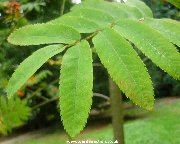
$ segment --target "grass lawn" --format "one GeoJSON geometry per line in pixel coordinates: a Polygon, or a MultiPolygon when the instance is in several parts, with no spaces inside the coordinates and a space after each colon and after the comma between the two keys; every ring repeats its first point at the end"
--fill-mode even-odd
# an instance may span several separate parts
{"type": "MultiPolygon", "coordinates": [[[[154,109],[147,117],[139,119],[132,121],[126,122],[124,127],[125,131],[125,138],[126,144],[180,144],[180,99],[178,99],[171,101],[172,100],[167,100],[163,102],[157,103],[154,109]]],[[[32,138],[27,138],[23,140],[15,142],[14,144],[66,144],[67,137],[64,132],[63,132],[59,130],[54,130],[56,131],[50,131],[46,133],[36,137],[32,138]]],[[[82,132],[83,133],[76,138],[79,140],[112,140],[113,138],[112,129],[111,125],[106,125],[108,126],[93,128],[87,128],[82,132]]]]}

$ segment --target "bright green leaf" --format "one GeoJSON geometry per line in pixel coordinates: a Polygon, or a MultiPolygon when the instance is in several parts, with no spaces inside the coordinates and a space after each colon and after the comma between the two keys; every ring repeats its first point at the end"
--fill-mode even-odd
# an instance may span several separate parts
{"type": "MultiPolygon", "coordinates": [[[[135,7],[131,6],[130,6],[126,4],[122,3],[111,3],[117,7],[119,8],[117,9],[121,9],[126,11],[127,15],[128,16],[124,18],[126,18],[139,19],[143,17],[143,15],[141,11],[138,11],[140,10],[135,7]]],[[[119,20],[118,18],[117,21],[119,20]]]]}
{"type": "Polygon", "coordinates": [[[136,7],[140,12],[141,10],[141,12],[144,16],[145,17],[153,17],[153,14],[151,10],[145,3],[140,0],[127,0],[126,3],[128,5],[133,6],[131,7],[136,7]]]}
{"type": "Polygon", "coordinates": [[[145,19],[145,22],[149,23],[147,24],[149,25],[153,28],[158,31],[165,37],[169,39],[169,41],[170,41],[180,47],[180,22],[174,20],[168,19],[145,19]]]}
{"type": "Polygon", "coordinates": [[[107,13],[113,17],[118,20],[118,19],[127,18],[127,17],[130,18],[130,17],[133,18],[142,18],[143,16],[143,14],[136,8],[123,3],[111,2],[109,2],[101,0],[88,0],[84,1],[80,4],[73,7],[72,10],[82,8],[91,8],[102,11],[106,13],[107,13]]]}
{"type": "Polygon", "coordinates": [[[8,37],[8,41],[13,44],[16,45],[36,45],[43,44],[60,43],[65,43],[70,44],[68,43],[73,43],[81,38],[80,34],[75,30],[72,28],[64,25],[58,24],[36,24],[34,25],[29,25],[22,28],[16,30],[8,37]]]}
{"type": "Polygon", "coordinates": [[[173,44],[170,43],[168,39],[163,36],[158,32],[147,25],[148,24],[143,23],[145,22],[132,20],[128,19],[130,20],[125,20],[119,21],[115,27],[116,30],[122,35],[128,39],[132,42],[147,56],[156,64],[161,68],[172,76],[177,79],[180,79],[180,56],[173,44]]]}
{"type": "Polygon", "coordinates": [[[60,105],[61,115],[63,122],[64,127],[69,135],[72,137],[76,136],[84,127],[87,121],[88,116],[92,102],[92,98],[93,76],[92,55],[91,48],[90,50],[89,45],[86,41],[82,41],[75,46],[69,49],[68,49],[63,58],[61,70],[60,83],[60,105]]]}
{"type": "Polygon", "coordinates": [[[126,95],[128,97],[134,102],[138,105],[146,109],[152,109],[154,103],[153,90],[153,89],[149,74],[146,72],[147,70],[144,66],[143,62],[141,60],[137,55],[137,54],[133,49],[132,47],[123,37],[113,30],[109,28],[99,33],[93,40],[96,50],[101,60],[101,61],[107,69],[109,73],[113,79],[120,88],[126,95]]]}
{"type": "Polygon", "coordinates": [[[90,33],[94,32],[99,29],[99,26],[95,23],[94,22],[89,20],[85,18],[73,16],[67,16],[65,15],[52,21],[50,21],[50,23],[57,24],[64,24],[71,27],[75,29],[79,32],[82,33],[90,33]]]}
{"type": "MultiPolygon", "coordinates": [[[[117,3],[114,4],[106,1],[100,0],[87,0],[85,1],[84,1],[80,4],[73,7],[72,10],[82,8],[91,8],[95,9],[100,10],[107,13],[113,17],[116,18],[121,19],[119,18],[124,18],[128,17],[128,13],[127,9],[119,8],[115,5],[117,5],[117,3]]],[[[130,6],[125,5],[128,7],[130,6]]]]}
{"type": "Polygon", "coordinates": [[[61,44],[57,45],[51,45],[40,49],[35,52],[21,63],[16,70],[9,81],[7,89],[7,94],[9,98],[13,96],[17,91],[17,90],[21,88],[21,87],[28,79],[29,78],[45,63],[48,59],[57,54],[63,51],[64,50],[63,45],[59,45],[61,44]]]}
{"type": "Polygon", "coordinates": [[[86,8],[80,7],[77,9],[72,9],[74,10],[66,15],[69,16],[75,16],[83,18],[85,18],[94,22],[100,26],[102,28],[114,22],[114,18],[107,13],[100,10],[99,10],[92,8],[86,8]]]}

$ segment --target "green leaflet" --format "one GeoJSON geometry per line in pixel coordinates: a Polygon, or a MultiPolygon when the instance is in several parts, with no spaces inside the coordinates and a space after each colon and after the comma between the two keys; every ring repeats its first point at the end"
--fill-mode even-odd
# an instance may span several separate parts
{"type": "Polygon", "coordinates": [[[64,127],[69,135],[72,137],[76,136],[84,127],[87,121],[88,116],[92,102],[92,98],[93,76],[92,55],[92,54],[91,50],[87,41],[81,41],[81,42],[69,49],[68,49],[63,58],[61,70],[60,83],[60,101],[61,119],[62,117],[64,127]]]}
{"type": "Polygon", "coordinates": [[[178,8],[180,9],[180,1],[178,0],[167,0],[168,2],[174,5],[178,8]]]}
{"type": "Polygon", "coordinates": [[[131,45],[120,35],[112,29],[108,28],[101,32],[96,36],[93,38],[93,42],[95,46],[97,52],[101,60],[101,61],[107,69],[109,73],[113,79],[120,88],[126,95],[128,97],[134,102],[138,105],[146,109],[152,109],[154,103],[153,90],[153,89],[149,74],[146,72],[147,70],[144,66],[143,62],[141,60],[133,49],[131,45]]]}
{"type": "Polygon", "coordinates": [[[73,28],[77,30],[78,32],[83,33],[90,33],[95,32],[98,28],[99,30],[99,26],[95,23],[94,22],[89,20],[85,18],[73,16],[67,16],[65,15],[52,21],[50,21],[50,23],[57,24],[64,24],[73,28]]]}
{"type": "Polygon", "coordinates": [[[145,3],[140,0],[127,0],[126,4],[137,8],[140,12],[141,10],[141,12],[144,16],[145,17],[153,17],[153,14],[151,10],[145,3]]]}
{"type": "Polygon", "coordinates": [[[81,38],[80,34],[77,31],[70,27],[60,24],[37,24],[33,25],[29,25],[22,28],[16,30],[8,37],[8,41],[13,44],[16,45],[36,45],[43,44],[60,43],[65,43],[70,44],[68,43],[73,43],[81,38]]]}
{"type": "Polygon", "coordinates": [[[9,81],[7,89],[7,94],[9,98],[13,96],[16,92],[17,90],[21,88],[21,87],[28,79],[29,78],[45,63],[48,59],[57,54],[63,51],[64,50],[63,45],[59,45],[61,44],[57,45],[53,45],[47,46],[38,50],[35,52],[21,63],[13,74],[10,80],[9,81]]]}
{"type": "Polygon", "coordinates": [[[100,10],[106,13],[107,13],[113,17],[115,18],[113,19],[119,19],[117,20],[124,18],[128,18],[126,17],[131,18],[129,17],[134,18],[142,18],[143,16],[143,14],[136,8],[123,3],[111,2],[104,1],[100,0],[87,0],[85,1],[84,1],[80,4],[73,7],[72,10],[78,9],[81,8],[92,8],[98,10],[100,10]]]}
{"type": "MultiPolygon", "coordinates": [[[[116,19],[126,18],[128,17],[128,13],[127,9],[119,8],[115,5],[117,5],[117,3],[113,4],[112,3],[100,0],[88,0],[84,1],[80,4],[79,5],[75,5],[72,9],[73,10],[81,8],[92,8],[98,10],[100,10],[107,13],[116,19]]],[[[128,7],[130,6],[125,5],[128,7]]]]}
{"type": "Polygon", "coordinates": [[[165,37],[169,39],[169,41],[175,44],[180,47],[180,22],[174,20],[168,19],[145,19],[145,22],[154,29],[158,31],[165,37]]]}
{"type": "Polygon", "coordinates": [[[109,24],[113,23],[114,22],[114,18],[107,13],[100,10],[99,10],[92,8],[86,8],[80,7],[77,9],[72,9],[74,10],[69,13],[65,15],[68,16],[75,16],[83,18],[85,18],[94,22],[100,26],[101,28],[105,27],[109,24]]]}
{"type": "Polygon", "coordinates": [[[130,20],[125,20],[119,21],[115,27],[114,28],[122,35],[128,39],[132,42],[146,55],[155,63],[165,71],[175,78],[178,79],[180,78],[180,56],[173,44],[170,43],[167,38],[163,37],[160,33],[156,31],[144,23],[140,21],[131,20],[129,19],[130,20]]]}
{"type": "Polygon", "coordinates": [[[126,18],[139,19],[143,17],[143,13],[142,15],[141,11],[138,11],[140,10],[135,7],[131,6],[130,6],[126,4],[122,3],[111,3],[120,9],[122,9],[126,11],[128,16],[124,18],[126,18]]]}

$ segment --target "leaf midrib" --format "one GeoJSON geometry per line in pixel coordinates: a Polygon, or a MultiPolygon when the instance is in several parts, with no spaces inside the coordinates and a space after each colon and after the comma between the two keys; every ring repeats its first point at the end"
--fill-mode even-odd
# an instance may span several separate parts
{"type": "MultiPolygon", "coordinates": [[[[114,48],[113,44],[109,42],[109,41],[104,35],[103,33],[103,37],[105,38],[109,45],[111,45],[113,50],[116,54],[118,58],[122,63],[126,69],[127,73],[129,73],[130,77],[131,75],[131,81],[132,79],[134,83],[137,87],[138,85],[132,76],[133,74],[129,71],[127,67],[121,58],[118,54],[116,50],[114,48]]],[[[142,103],[142,99],[141,97],[141,101],[142,103]]]]}
{"type": "MultiPolygon", "coordinates": [[[[76,80],[75,85],[75,91],[76,97],[74,94],[74,98],[73,102],[75,111],[76,111],[76,100],[78,87],[79,81],[78,77],[79,73],[79,63],[80,57],[79,56],[81,52],[80,51],[79,46],[78,49],[78,53],[77,66],[76,80]]],[[[76,113],[74,113],[73,116],[74,116],[73,121],[75,125],[76,116],[76,113]]]]}

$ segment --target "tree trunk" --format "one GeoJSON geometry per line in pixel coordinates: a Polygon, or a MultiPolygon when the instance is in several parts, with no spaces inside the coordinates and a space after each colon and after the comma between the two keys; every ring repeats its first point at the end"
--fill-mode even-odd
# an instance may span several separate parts
{"type": "Polygon", "coordinates": [[[61,17],[64,13],[65,6],[66,0],[62,0],[62,3],[60,7],[60,15],[61,17]]]}
{"type": "Polygon", "coordinates": [[[109,90],[111,106],[112,122],[114,136],[114,140],[117,140],[119,144],[124,144],[125,142],[124,143],[124,138],[123,121],[123,114],[122,97],[122,93],[119,88],[109,76],[109,90]]]}

